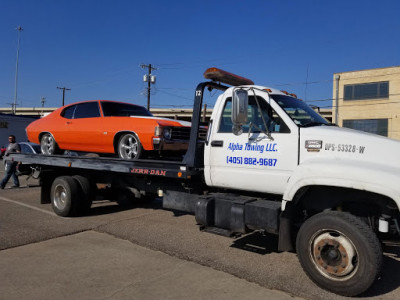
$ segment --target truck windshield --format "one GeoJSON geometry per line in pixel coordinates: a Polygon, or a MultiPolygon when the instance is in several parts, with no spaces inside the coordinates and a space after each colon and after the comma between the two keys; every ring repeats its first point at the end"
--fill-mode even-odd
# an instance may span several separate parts
{"type": "Polygon", "coordinates": [[[298,126],[302,127],[319,126],[324,125],[329,126],[334,125],[320,115],[309,106],[305,103],[295,98],[289,96],[283,95],[271,95],[274,100],[278,103],[298,126]]]}

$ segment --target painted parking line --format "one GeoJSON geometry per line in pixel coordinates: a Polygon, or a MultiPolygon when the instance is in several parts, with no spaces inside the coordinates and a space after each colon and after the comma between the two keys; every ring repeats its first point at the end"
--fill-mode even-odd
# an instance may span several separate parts
{"type": "Polygon", "coordinates": [[[49,211],[39,208],[36,207],[28,204],[23,203],[10,199],[3,197],[0,196],[0,200],[4,200],[3,201],[15,204],[29,208],[40,212],[45,213],[49,215],[56,216],[57,218],[57,215],[53,212],[49,211]]]}

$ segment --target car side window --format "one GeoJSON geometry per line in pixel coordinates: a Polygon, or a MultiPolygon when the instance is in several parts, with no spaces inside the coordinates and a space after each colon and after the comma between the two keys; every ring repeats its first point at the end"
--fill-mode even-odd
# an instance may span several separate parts
{"type": "Polygon", "coordinates": [[[72,119],[73,117],[76,106],[77,105],[73,105],[71,106],[70,106],[64,109],[62,113],[61,112],[61,116],[68,119],[72,119]]]}
{"type": "MultiPolygon", "coordinates": [[[[248,123],[243,126],[243,132],[249,132],[254,133],[263,132],[267,130],[272,133],[291,133],[288,127],[274,110],[269,106],[265,100],[260,97],[256,98],[250,95],[248,106],[248,123]]],[[[223,112],[221,118],[219,130],[218,132],[227,133],[232,133],[232,122],[231,118],[232,106],[232,102],[231,98],[227,98],[223,112]]]]}
{"type": "Polygon", "coordinates": [[[77,104],[76,107],[74,114],[74,119],[87,118],[91,118],[100,117],[100,113],[99,109],[98,102],[87,102],[85,103],[77,104]]]}
{"type": "Polygon", "coordinates": [[[101,104],[103,112],[104,117],[108,117],[137,116],[152,116],[152,114],[145,108],[141,106],[134,105],[125,103],[112,102],[102,101],[101,104]]]}

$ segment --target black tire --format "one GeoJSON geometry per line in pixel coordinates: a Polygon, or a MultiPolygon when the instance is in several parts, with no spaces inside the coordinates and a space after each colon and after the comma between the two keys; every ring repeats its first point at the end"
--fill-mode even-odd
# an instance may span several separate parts
{"type": "Polygon", "coordinates": [[[361,294],[368,289],[379,275],[382,265],[382,251],[380,243],[376,235],[367,224],[360,219],[348,213],[333,211],[326,211],[318,214],[308,219],[301,227],[297,236],[296,244],[297,248],[297,254],[304,270],[311,280],[321,287],[332,292],[345,296],[353,296],[361,294]]]}
{"type": "Polygon", "coordinates": [[[90,209],[93,201],[95,199],[96,191],[96,184],[90,181],[87,177],[79,175],[74,175],[73,177],[80,185],[82,192],[82,196],[78,204],[76,213],[79,214],[83,214],[87,213],[90,209]]]}
{"type": "Polygon", "coordinates": [[[135,134],[131,133],[126,133],[121,136],[118,141],[117,149],[117,153],[119,157],[126,160],[130,160],[139,159],[142,155],[143,150],[139,139],[135,134]]]}
{"type": "Polygon", "coordinates": [[[79,202],[79,197],[81,196],[82,190],[77,180],[70,176],[62,176],[55,179],[52,185],[50,197],[51,197],[52,208],[57,215],[64,217],[68,217],[75,216],[76,214],[79,202]]]}
{"type": "Polygon", "coordinates": [[[44,133],[46,134],[43,134],[40,140],[40,145],[42,154],[49,155],[53,155],[58,153],[59,151],[57,144],[53,136],[49,133],[44,133]]]}

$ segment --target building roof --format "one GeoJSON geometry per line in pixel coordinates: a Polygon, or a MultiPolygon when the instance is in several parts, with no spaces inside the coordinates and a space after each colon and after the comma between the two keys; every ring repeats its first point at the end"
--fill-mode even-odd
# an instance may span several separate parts
{"type": "Polygon", "coordinates": [[[370,71],[379,70],[383,70],[393,68],[400,68],[400,66],[392,66],[388,67],[376,68],[366,69],[350,71],[347,71],[334,73],[334,75],[339,74],[350,73],[359,72],[370,71]]]}

